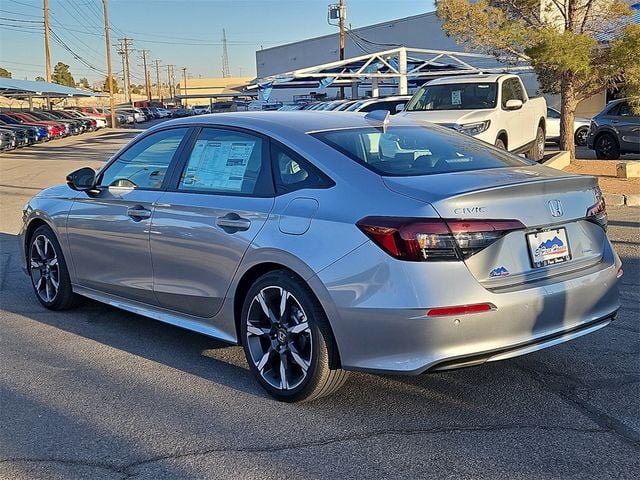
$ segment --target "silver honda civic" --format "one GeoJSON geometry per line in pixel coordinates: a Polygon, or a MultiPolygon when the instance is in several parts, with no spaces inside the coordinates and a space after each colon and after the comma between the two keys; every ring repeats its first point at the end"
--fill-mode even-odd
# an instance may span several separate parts
{"type": "Polygon", "coordinates": [[[165,122],[147,130],[126,145],[97,173],[86,167],[69,174],[66,184],[44,190],[25,205],[21,240],[25,262],[37,299],[48,309],[60,310],[72,307],[81,296],[243,346],[250,369],[267,392],[283,402],[310,400],[332,393],[344,383],[349,370],[404,374],[414,374],[480,364],[525,354],[593,332],[612,321],[619,306],[617,283],[623,268],[606,235],[607,214],[595,177],[572,175],[533,163],[443,127],[390,118],[378,111],[370,114],[291,111],[207,115],[165,122]]]}

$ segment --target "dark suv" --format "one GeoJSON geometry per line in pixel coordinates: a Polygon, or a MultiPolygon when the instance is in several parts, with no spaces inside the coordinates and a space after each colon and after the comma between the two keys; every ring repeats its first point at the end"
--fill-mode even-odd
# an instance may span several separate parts
{"type": "Polygon", "coordinates": [[[634,112],[626,99],[611,101],[602,111],[591,119],[587,141],[588,148],[595,150],[597,159],[619,159],[621,154],[640,154],[640,115],[634,112]]]}

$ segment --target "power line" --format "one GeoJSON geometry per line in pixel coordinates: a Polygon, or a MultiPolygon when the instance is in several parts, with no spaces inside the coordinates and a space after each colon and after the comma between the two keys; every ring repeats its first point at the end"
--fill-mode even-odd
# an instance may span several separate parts
{"type": "Polygon", "coordinates": [[[13,3],[28,7],[33,8],[40,10],[42,8],[33,5],[17,1],[18,0],[7,0],[10,1],[13,3]]]}

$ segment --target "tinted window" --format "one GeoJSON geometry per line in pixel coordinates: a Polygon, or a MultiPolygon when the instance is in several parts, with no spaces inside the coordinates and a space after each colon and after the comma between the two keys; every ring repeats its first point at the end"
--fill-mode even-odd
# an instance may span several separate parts
{"type": "Polygon", "coordinates": [[[305,188],[327,188],[334,185],[334,182],[312,165],[301,157],[285,147],[276,144],[272,144],[271,154],[275,164],[274,174],[276,185],[277,193],[281,194],[305,188]]]}
{"type": "Polygon", "coordinates": [[[506,108],[506,102],[509,100],[521,100],[523,103],[525,100],[525,96],[519,79],[512,78],[504,81],[502,85],[502,106],[506,108]]]}
{"type": "Polygon", "coordinates": [[[130,147],[101,174],[100,185],[148,189],[160,189],[170,163],[187,130],[185,127],[158,132],[145,137],[130,147]]]}
{"type": "Polygon", "coordinates": [[[408,127],[390,127],[385,134],[380,128],[364,128],[319,132],[312,135],[359,163],[383,176],[414,176],[506,167],[531,165],[535,163],[473,140],[449,130],[415,126],[408,127]]]}
{"type": "Polygon", "coordinates": [[[457,110],[458,109],[478,109],[495,108],[497,97],[497,88],[496,83],[461,83],[453,84],[424,86],[412,97],[407,106],[407,111],[457,110]]]}
{"type": "Polygon", "coordinates": [[[261,196],[268,195],[272,190],[268,169],[263,161],[264,140],[257,136],[235,131],[212,128],[203,128],[196,141],[180,179],[179,190],[226,194],[243,194],[249,196],[261,196]]]}
{"type": "Polygon", "coordinates": [[[391,100],[385,101],[374,102],[361,108],[359,111],[362,112],[368,112],[378,110],[386,110],[393,114],[397,113],[396,107],[399,105],[404,105],[406,102],[406,100],[391,100]]]}
{"type": "Polygon", "coordinates": [[[619,109],[617,114],[620,116],[634,116],[634,112],[632,111],[631,106],[626,102],[624,102],[620,104],[619,109]]]}
{"type": "Polygon", "coordinates": [[[555,110],[551,109],[547,109],[547,117],[549,118],[558,119],[561,117],[560,113],[555,110]]]}

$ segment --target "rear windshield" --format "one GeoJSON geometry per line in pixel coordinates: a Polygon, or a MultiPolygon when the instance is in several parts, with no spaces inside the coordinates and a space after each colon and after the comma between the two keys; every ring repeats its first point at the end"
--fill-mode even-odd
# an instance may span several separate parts
{"type": "Polygon", "coordinates": [[[383,176],[416,176],[496,168],[532,165],[536,163],[513,155],[477,140],[444,128],[434,127],[405,126],[401,127],[389,127],[385,133],[379,128],[373,127],[325,131],[312,133],[313,136],[369,169],[383,176]]]}
{"type": "Polygon", "coordinates": [[[496,107],[497,95],[497,83],[460,83],[458,84],[451,84],[424,86],[414,95],[407,105],[406,111],[462,110],[471,109],[487,109],[496,107]]]}

